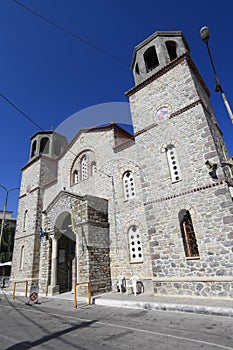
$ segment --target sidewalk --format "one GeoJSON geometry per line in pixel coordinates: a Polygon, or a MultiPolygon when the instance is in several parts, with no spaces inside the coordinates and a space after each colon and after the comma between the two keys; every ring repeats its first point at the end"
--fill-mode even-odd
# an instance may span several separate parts
{"type": "MultiPolygon", "coordinates": [[[[165,311],[173,311],[194,313],[211,315],[228,316],[233,317],[233,299],[200,298],[177,296],[170,296],[150,295],[145,293],[134,296],[133,294],[127,295],[124,293],[111,292],[92,297],[92,304],[109,307],[119,307],[139,309],[165,311]]],[[[62,308],[67,310],[74,307],[74,293],[69,292],[49,297],[42,294],[38,296],[42,304],[44,301],[50,308],[62,308]]],[[[78,297],[78,307],[84,303],[87,304],[87,298],[78,297]]],[[[0,295],[1,300],[1,294],[12,295],[12,291],[8,288],[4,288],[0,295]]],[[[24,296],[24,292],[16,292],[15,298],[24,296]]]]}
{"type": "Polygon", "coordinates": [[[216,315],[229,316],[233,317],[233,300],[229,299],[197,298],[192,297],[176,296],[166,296],[156,295],[140,294],[136,296],[132,294],[127,296],[125,293],[107,293],[99,296],[93,297],[93,301],[95,305],[109,306],[129,308],[134,308],[150,310],[169,311],[175,311],[196,313],[203,314],[216,315]]]}

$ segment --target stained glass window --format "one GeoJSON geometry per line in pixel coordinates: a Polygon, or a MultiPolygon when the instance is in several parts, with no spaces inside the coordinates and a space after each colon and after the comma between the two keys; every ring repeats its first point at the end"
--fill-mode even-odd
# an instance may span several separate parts
{"type": "Polygon", "coordinates": [[[198,245],[197,243],[196,236],[194,230],[190,213],[188,210],[182,209],[179,214],[179,218],[181,231],[183,242],[186,257],[198,257],[199,255],[198,245]]]}

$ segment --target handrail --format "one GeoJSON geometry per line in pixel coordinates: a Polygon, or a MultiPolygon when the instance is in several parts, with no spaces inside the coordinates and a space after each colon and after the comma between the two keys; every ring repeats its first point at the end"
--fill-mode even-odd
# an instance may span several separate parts
{"type": "Polygon", "coordinates": [[[12,300],[14,300],[15,296],[16,284],[19,283],[26,283],[25,290],[25,297],[27,297],[28,287],[28,281],[26,280],[27,281],[23,280],[25,281],[15,281],[14,284],[12,295],[12,300]]]}
{"type": "Polygon", "coordinates": [[[91,302],[91,282],[81,282],[77,283],[74,283],[74,308],[77,308],[77,286],[83,285],[86,284],[88,285],[88,303],[90,306],[91,302]]]}

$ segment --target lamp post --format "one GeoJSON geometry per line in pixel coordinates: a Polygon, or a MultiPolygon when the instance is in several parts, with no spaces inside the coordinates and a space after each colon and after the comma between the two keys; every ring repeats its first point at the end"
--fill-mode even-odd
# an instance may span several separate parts
{"type": "Polygon", "coordinates": [[[205,26],[201,28],[200,33],[202,39],[205,43],[207,47],[208,52],[213,70],[214,72],[216,83],[215,91],[218,92],[220,91],[226,108],[229,116],[233,124],[233,116],[232,111],[226,96],[220,83],[219,77],[218,77],[214,63],[213,59],[208,42],[210,37],[209,27],[205,26]]]}
{"type": "Polygon", "coordinates": [[[1,224],[0,239],[0,251],[1,253],[1,248],[2,238],[4,227],[6,214],[7,206],[8,196],[10,192],[14,190],[18,190],[20,188],[12,188],[8,190],[5,186],[1,185],[0,186],[3,190],[4,190],[6,195],[5,196],[4,207],[3,211],[3,215],[1,224]]]}

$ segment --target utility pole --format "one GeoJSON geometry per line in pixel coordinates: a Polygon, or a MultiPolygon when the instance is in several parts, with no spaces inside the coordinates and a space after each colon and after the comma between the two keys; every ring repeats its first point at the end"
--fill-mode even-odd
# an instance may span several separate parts
{"type": "Polygon", "coordinates": [[[223,99],[223,101],[227,110],[227,111],[232,123],[233,123],[233,114],[227,98],[220,83],[219,77],[218,77],[214,62],[213,57],[211,53],[208,41],[209,41],[210,35],[209,28],[206,26],[205,26],[201,28],[200,33],[202,39],[205,43],[207,47],[208,52],[211,63],[213,69],[216,82],[215,91],[218,92],[220,91],[223,99]]]}
{"type": "Polygon", "coordinates": [[[15,190],[19,190],[19,188],[12,188],[8,190],[5,186],[1,185],[0,186],[3,190],[4,190],[6,194],[5,197],[3,213],[3,216],[1,224],[0,239],[0,253],[1,251],[1,246],[3,233],[5,222],[6,213],[7,209],[8,196],[11,191],[15,190]]]}

